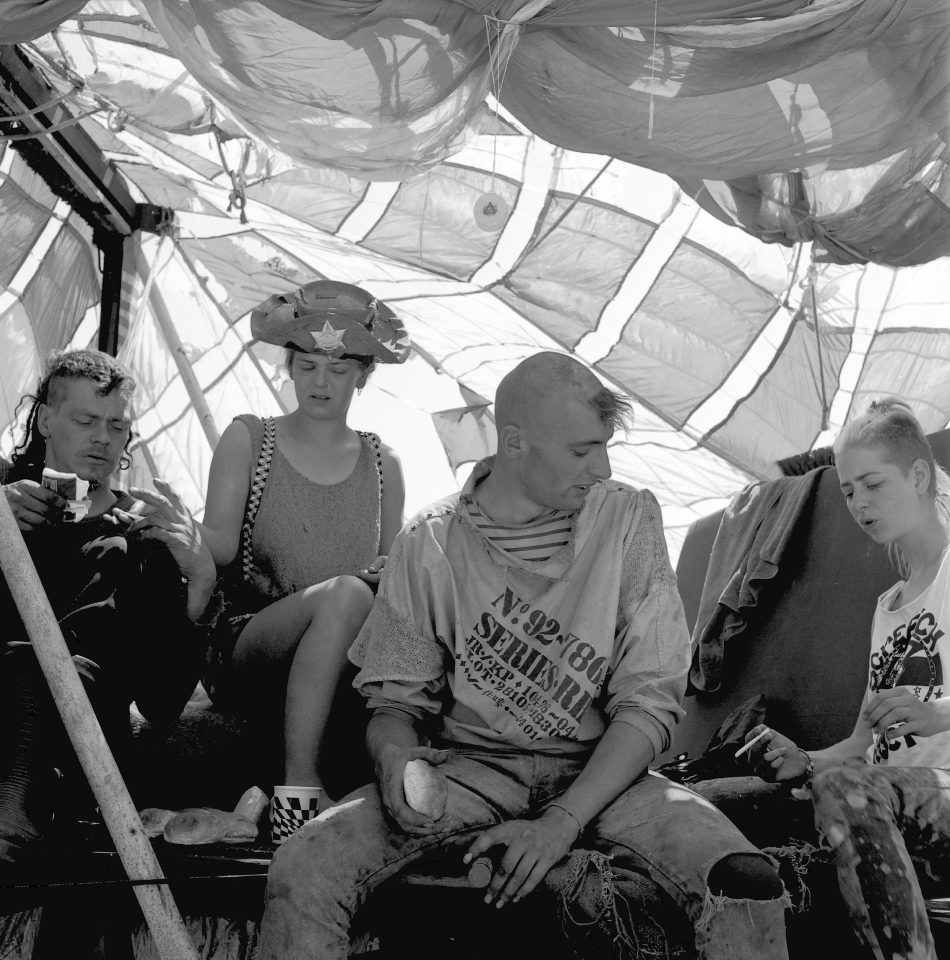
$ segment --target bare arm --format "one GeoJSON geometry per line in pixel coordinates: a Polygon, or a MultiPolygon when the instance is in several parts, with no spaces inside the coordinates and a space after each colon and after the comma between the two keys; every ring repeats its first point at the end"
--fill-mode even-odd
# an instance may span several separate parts
{"type": "Polygon", "coordinates": [[[866,693],[853,730],[850,736],[839,742],[821,750],[807,751],[817,773],[851,759],[863,759],[868,748],[873,743],[873,734],[871,729],[864,719],[864,711],[869,697],[866,693]]]}
{"type": "Polygon", "coordinates": [[[863,759],[873,740],[873,733],[865,718],[869,695],[866,694],[853,730],[849,737],[824,749],[805,751],[786,736],[763,725],[756,726],[747,735],[747,741],[767,730],[764,736],[749,752],[749,762],[756,774],[763,779],[772,782],[798,782],[806,775],[809,761],[813,766],[815,774],[850,760],[863,759]]]}
{"type": "Polygon", "coordinates": [[[406,833],[423,836],[437,832],[441,828],[437,823],[406,805],[403,783],[403,776],[406,765],[412,759],[422,759],[436,765],[445,761],[448,752],[421,746],[419,735],[409,717],[400,715],[398,711],[376,711],[368,723],[366,738],[368,751],[372,759],[383,804],[387,812],[406,833]]]}
{"type": "MultiPolygon", "coordinates": [[[[950,729],[950,702],[945,699],[921,701],[909,689],[898,687],[865,694],[853,731],[848,738],[827,748],[805,752],[787,737],[773,730],[763,738],[762,748],[752,748],[752,761],[756,774],[764,779],[778,782],[799,780],[806,774],[809,759],[816,773],[855,759],[863,760],[876,735],[887,734],[892,740],[911,734],[927,737],[950,729]]],[[[761,726],[751,731],[749,737],[762,730],[761,726]]]]}
{"type": "Polygon", "coordinates": [[[382,443],[380,449],[382,465],[383,481],[379,553],[382,557],[388,554],[393,541],[403,524],[403,517],[405,497],[405,484],[400,461],[394,451],[382,443]]]}
{"type": "Polygon", "coordinates": [[[485,899],[501,907],[510,900],[517,902],[533,890],[552,866],[565,857],[585,826],[641,775],[654,757],[654,746],[642,732],[626,723],[618,721],[609,725],[582,772],[565,792],[535,820],[510,820],[483,831],[465,853],[464,861],[468,863],[495,846],[503,845],[506,849],[493,874],[485,899]]]}
{"type": "MultiPolygon", "coordinates": [[[[629,724],[619,721],[609,724],[584,769],[557,802],[567,808],[585,826],[643,774],[654,757],[654,747],[644,734],[629,724]]],[[[550,814],[560,814],[556,807],[550,814]]]]}
{"type": "Polygon", "coordinates": [[[378,584],[395,536],[402,527],[405,495],[404,480],[400,462],[396,454],[386,444],[380,444],[380,451],[383,481],[380,526],[380,538],[377,557],[359,576],[371,584],[378,584]]]}
{"type": "Polygon", "coordinates": [[[209,473],[204,520],[199,526],[202,536],[217,566],[222,567],[231,562],[237,554],[244,511],[249,491],[252,452],[250,434],[243,422],[234,421],[225,429],[214,452],[209,473]]]}

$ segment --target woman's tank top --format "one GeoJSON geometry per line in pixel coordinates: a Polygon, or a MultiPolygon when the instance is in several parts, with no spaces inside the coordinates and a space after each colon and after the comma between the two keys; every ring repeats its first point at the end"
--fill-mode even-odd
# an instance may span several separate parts
{"type": "MultiPolygon", "coordinates": [[[[374,445],[368,437],[361,434],[362,447],[356,465],[348,477],[334,485],[317,483],[301,475],[275,446],[273,456],[253,529],[251,579],[265,596],[278,598],[339,575],[354,574],[368,566],[377,556],[380,536],[380,479],[374,445]]],[[[246,425],[251,435],[253,456],[252,462],[256,464],[264,433],[263,420],[251,414],[236,418],[246,425]]]]}

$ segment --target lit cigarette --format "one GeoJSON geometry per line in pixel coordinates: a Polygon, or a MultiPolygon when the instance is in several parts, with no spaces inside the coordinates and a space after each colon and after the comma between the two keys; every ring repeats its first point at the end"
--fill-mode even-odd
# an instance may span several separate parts
{"type": "Polygon", "coordinates": [[[771,733],[771,731],[767,726],[758,734],[753,738],[744,744],[734,755],[736,759],[751,749],[753,745],[761,739],[767,734],[771,733]]]}

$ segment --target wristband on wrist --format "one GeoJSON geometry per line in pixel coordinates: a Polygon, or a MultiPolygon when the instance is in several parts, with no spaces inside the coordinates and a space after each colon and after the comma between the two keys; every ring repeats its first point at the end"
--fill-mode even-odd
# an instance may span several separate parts
{"type": "Polygon", "coordinates": [[[557,808],[567,814],[570,819],[574,822],[577,828],[577,837],[579,838],[583,832],[584,828],[579,819],[574,813],[565,806],[557,802],[551,802],[546,805],[544,809],[557,808]]]}
{"type": "Polygon", "coordinates": [[[813,778],[815,771],[813,760],[805,750],[799,747],[798,750],[805,760],[806,766],[804,771],[798,780],[799,784],[804,784],[808,782],[813,778]]]}

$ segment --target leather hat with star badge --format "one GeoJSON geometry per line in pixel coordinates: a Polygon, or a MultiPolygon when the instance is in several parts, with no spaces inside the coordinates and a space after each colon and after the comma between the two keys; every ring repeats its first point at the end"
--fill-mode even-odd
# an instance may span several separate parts
{"type": "Polygon", "coordinates": [[[307,353],[319,353],[334,357],[370,358],[383,363],[401,363],[408,357],[410,346],[408,335],[402,322],[388,306],[360,287],[336,281],[313,281],[289,293],[272,295],[251,312],[251,332],[254,339],[307,353]]]}

